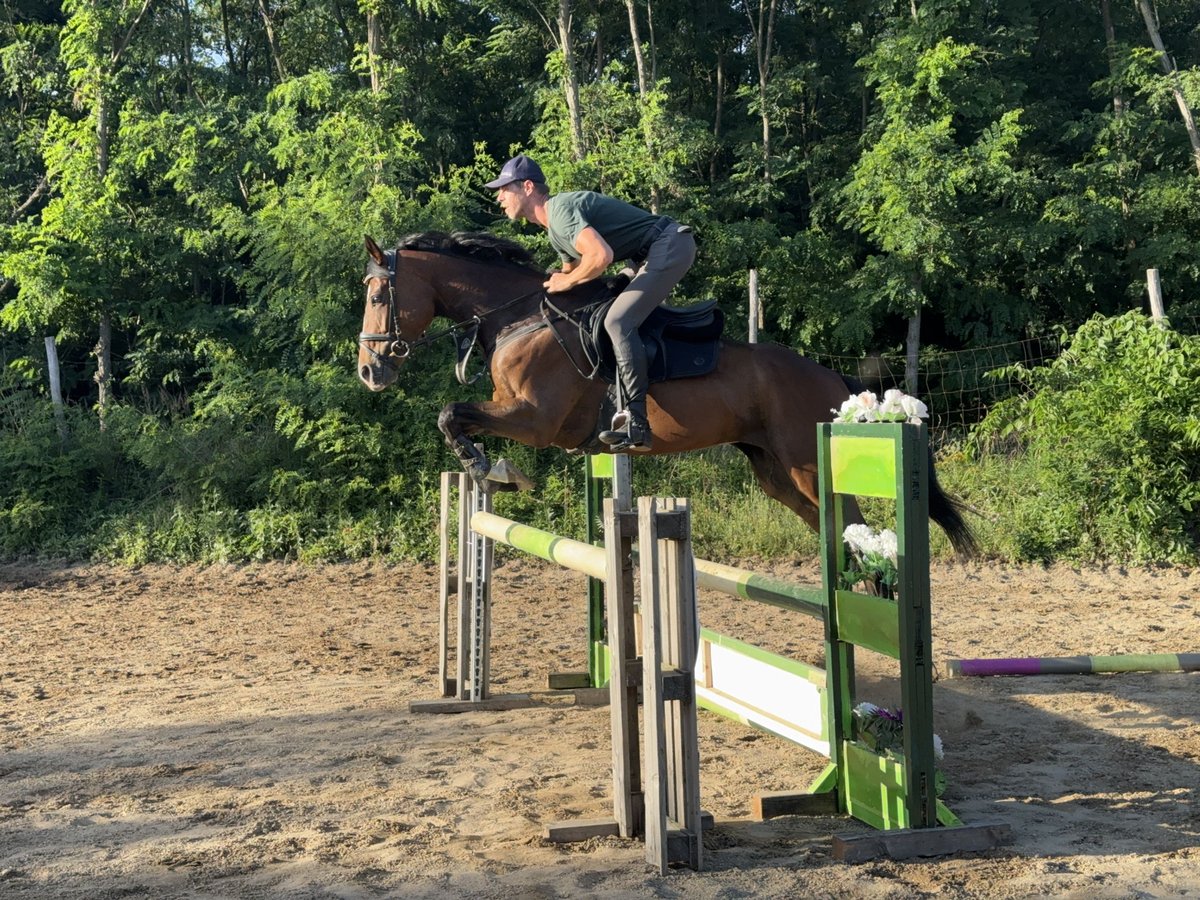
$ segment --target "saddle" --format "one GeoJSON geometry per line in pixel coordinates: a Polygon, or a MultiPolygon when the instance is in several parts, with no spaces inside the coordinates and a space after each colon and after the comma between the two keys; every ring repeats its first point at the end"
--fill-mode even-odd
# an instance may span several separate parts
{"type": "MultiPolygon", "coordinates": [[[[646,351],[650,383],[656,383],[677,378],[693,377],[709,373],[716,367],[719,343],[724,323],[724,314],[714,300],[688,307],[674,308],[660,306],[651,313],[638,329],[646,351]]],[[[595,370],[595,376],[613,386],[617,381],[615,358],[611,341],[602,323],[615,297],[581,316],[579,331],[584,353],[595,370]]]]}

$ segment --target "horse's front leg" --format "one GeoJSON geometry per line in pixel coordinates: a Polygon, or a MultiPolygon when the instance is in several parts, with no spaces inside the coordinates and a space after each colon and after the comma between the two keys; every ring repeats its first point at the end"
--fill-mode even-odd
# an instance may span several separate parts
{"type": "Polygon", "coordinates": [[[524,489],[532,486],[531,482],[515,468],[501,468],[502,459],[495,470],[486,455],[477,447],[473,438],[478,435],[490,434],[513,439],[530,446],[543,447],[548,445],[553,436],[547,430],[546,417],[535,415],[531,405],[519,399],[479,403],[451,403],[444,408],[439,416],[438,425],[451,449],[467,471],[481,488],[492,489],[506,485],[508,489],[524,489]]]}
{"type": "Polygon", "coordinates": [[[438,427],[444,435],[447,443],[466,471],[481,488],[485,486],[486,479],[491,469],[491,464],[484,452],[475,445],[471,437],[483,431],[476,420],[476,405],[467,403],[452,403],[444,407],[439,416],[438,427]]]}

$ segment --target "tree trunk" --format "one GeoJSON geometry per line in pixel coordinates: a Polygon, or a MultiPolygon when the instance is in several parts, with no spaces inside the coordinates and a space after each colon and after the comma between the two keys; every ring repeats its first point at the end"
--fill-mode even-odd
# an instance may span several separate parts
{"type": "Polygon", "coordinates": [[[772,181],[771,162],[771,120],[768,99],[768,88],[770,81],[770,70],[773,47],[775,22],[778,0],[757,0],[757,18],[750,6],[750,0],[746,0],[746,11],[753,31],[757,66],[762,140],[763,178],[768,183],[772,181]]]}
{"type": "MultiPolygon", "coordinates": [[[[109,407],[111,384],[111,324],[109,313],[103,309],[100,315],[98,342],[95,348],[97,360],[97,369],[94,379],[98,387],[98,401],[97,405],[100,429],[104,430],[106,426],[106,414],[109,407]]],[[[102,83],[97,102],[97,161],[99,178],[102,183],[106,180],[109,161],[109,106],[106,83],[102,83]]]]}
{"type": "Polygon", "coordinates": [[[646,64],[640,37],[635,5],[635,0],[625,0],[628,16],[630,32],[637,70],[639,90],[639,95],[644,101],[648,92],[646,68],[646,64]]]}
{"type": "Polygon", "coordinates": [[[226,56],[230,70],[232,71],[236,69],[236,60],[230,34],[228,4],[228,0],[220,0],[220,8],[223,34],[226,56]]]}
{"type": "Polygon", "coordinates": [[[1159,32],[1157,18],[1152,7],[1151,0],[1137,0],[1138,7],[1141,12],[1146,25],[1151,42],[1158,53],[1163,70],[1169,77],[1172,83],[1172,91],[1184,122],[1191,144],[1195,166],[1200,175],[1200,136],[1183,92],[1180,78],[1173,61],[1166,51],[1159,32]]]}
{"type": "Polygon", "coordinates": [[[1115,30],[1112,17],[1110,0],[1100,0],[1101,10],[1106,39],[1106,46],[1110,76],[1114,78],[1113,89],[1113,99],[1114,115],[1119,119],[1125,114],[1125,103],[1119,85],[1116,80],[1117,70],[1117,52],[1115,30]]]}
{"type": "MultiPolygon", "coordinates": [[[[342,35],[346,50],[347,71],[353,71],[354,67],[353,62],[354,58],[357,54],[357,45],[346,21],[340,0],[333,0],[332,9],[335,20],[342,35]]],[[[370,20],[368,20],[368,44],[370,41],[370,20]]],[[[358,80],[363,83],[361,74],[358,80]]],[[[223,4],[227,1],[222,0],[223,4]]]]}
{"type": "Polygon", "coordinates": [[[94,350],[97,360],[97,369],[94,379],[98,387],[98,412],[101,431],[105,429],[107,413],[111,406],[112,380],[112,345],[111,322],[109,314],[105,312],[100,315],[98,342],[94,350]]]}
{"type": "Polygon", "coordinates": [[[273,22],[266,4],[266,0],[258,0],[259,9],[264,25],[269,51],[279,79],[281,83],[288,80],[276,39],[273,22]]]}
{"type": "Polygon", "coordinates": [[[61,385],[60,369],[54,336],[45,336],[45,344],[47,359],[47,372],[53,408],[60,439],[60,445],[65,446],[68,440],[68,433],[65,416],[61,385]]]}
{"type": "Polygon", "coordinates": [[[582,161],[586,154],[579,97],[579,91],[571,33],[571,7],[570,0],[559,0],[559,10],[557,21],[560,43],[564,58],[564,92],[569,115],[573,156],[575,161],[582,161]]]}
{"type": "Polygon", "coordinates": [[[652,84],[657,84],[657,63],[656,44],[652,10],[653,4],[652,0],[646,0],[647,22],[647,28],[649,36],[650,64],[650,80],[652,84]]]}
{"type": "MultiPolygon", "coordinates": [[[[645,60],[642,48],[634,0],[626,0],[631,40],[633,47],[637,69],[641,115],[644,137],[648,157],[653,163],[655,156],[651,127],[646,115],[648,108],[648,90],[645,60]]],[[[651,181],[650,210],[657,215],[660,207],[660,194],[656,179],[651,181]]]]}
{"type": "Polygon", "coordinates": [[[381,82],[378,63],[382,48],[382,27],[380,23],[378,14],[370,11],[367,16],[367,43],[371,90],[372,94],[378,94],[381,89],[381,82]]]}
{"type": "MultiPolygon", "coordinates": [[[[713,135],[718,144],[721,136],[724,102],[725,83],[724,60],[724,55],[723,51],[718,51],[716,63],[715,106],[713,122],[713,135]]],[[[710,160],[709,173],[710,184],[716,182],[717,153],[715,152],[710,160]]]]}
{"type": "MultiPolygon", "coordinates": [[[[1119,122],[1125,115],[1125,101],[1118,81],[1117,50],[1115,29],[1112,17],[1110,0],[1101,0],[1101,10],[1106,42],[1106,50],[1110,75],[1113,80],[1112,95],[1114,116],[1119,122]]],[[[1131,214],[1131,205],[1129,193],[1126,184],[1127,156],[1125,149],[1125,142],[1123,134],[1118,135],[1118,147],[1117,180],[1121,195],[1121,206],[1123,221],[1127,222],[1131,214]]],[[[1137,242],[1127,233],[1125,240],[1126,249],[1133,249],[1137,242]]]]}

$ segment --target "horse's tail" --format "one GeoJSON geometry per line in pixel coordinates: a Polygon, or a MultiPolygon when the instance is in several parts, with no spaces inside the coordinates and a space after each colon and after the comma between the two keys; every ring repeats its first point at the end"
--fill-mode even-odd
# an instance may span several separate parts
{"type": "MultiPolygon", "coordinates": [[[[964,508],[961,503],[943,490],[937,478],[932,449],[928,449],[929,493],[929,505],[930,517],[943,529],[957,554],[964,557],[973,557],[979,552],[978,544],[973,532],[962,515],[964,508]]],[[[844,375],[840,376],[852,395],[867,390],[863,384],[851,376],[844,375]]]]}
{"type": "Polygon", "coordinates": [[[937,479],[931,448],[928,461],[929,469],[929,508],[931,518],[943,529],[957,554],[964,557],[974,557],[978,552],[979,548],[974,534],[962,515],[963,507],[960,502],[943,491],[937,479]]]}

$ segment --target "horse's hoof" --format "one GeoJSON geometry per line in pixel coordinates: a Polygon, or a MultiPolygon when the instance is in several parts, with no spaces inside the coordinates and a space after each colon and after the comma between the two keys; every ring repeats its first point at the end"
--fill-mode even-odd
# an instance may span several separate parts
{"type": "Polygon", "coordinates": [[[466,472],[479,489],[487,491],[490,484],[488,478],[491,466],[489,464],[474,462],[465,466],[466,472]]]}
{"type": "Polygon", "coordinates": [[[535,487],[533,481],[507,459],[502,458],[495,462],[486,477],[494,490],[505,491],[518,491],[531,490],[535,487]]]}

